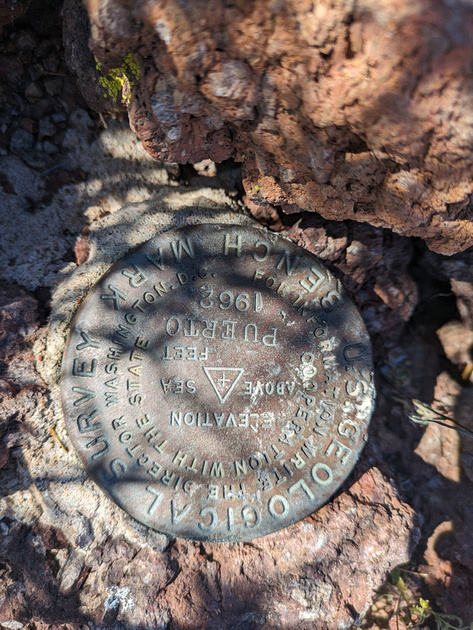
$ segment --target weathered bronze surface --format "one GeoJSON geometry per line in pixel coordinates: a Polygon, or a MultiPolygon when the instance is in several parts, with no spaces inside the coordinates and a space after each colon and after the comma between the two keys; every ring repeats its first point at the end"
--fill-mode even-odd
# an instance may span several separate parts
{"type": "Polygon", "coordinates": [[[351,472],[365,441],[374,398],[370,342],[360,316],[340,284],[312,255],[270,232],[248,227],[204,225],[166,232],[119,260],[92,290],[77,314],[62,364],[63,407],[69,434],[87,470],[123,509],[144,524],[170,535],[209,541],[239,541],[267,534],[296,522],[323,505],[351,472]]]}

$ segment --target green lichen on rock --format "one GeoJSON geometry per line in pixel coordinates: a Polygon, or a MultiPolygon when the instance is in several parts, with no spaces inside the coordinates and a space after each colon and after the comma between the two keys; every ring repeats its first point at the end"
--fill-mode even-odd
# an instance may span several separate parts
{"type": "Polygon", "coordinates": [[[102,65],[96,58],[96,68],[100,73],[99,81],[101,86],[107,91],[103,96],[111,98],[116,102],[120,95],[122,100],[127,106],[131,98],[131,89],[136,81],[139,77],[140,70],[138,62],[133,59],[133,55],[129,52],[123,59],[121,66],[108,70],[106,74],[102,71],[102,65]]]}

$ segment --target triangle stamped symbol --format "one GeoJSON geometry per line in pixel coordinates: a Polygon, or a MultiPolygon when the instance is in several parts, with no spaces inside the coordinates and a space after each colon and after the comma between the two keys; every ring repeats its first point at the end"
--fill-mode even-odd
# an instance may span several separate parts
{"type": "Polygon", "coordinates": [[[225,403],[244,371],[244,368],[212,367],[202,367],[217,396],[221,403],[225,403]]]}

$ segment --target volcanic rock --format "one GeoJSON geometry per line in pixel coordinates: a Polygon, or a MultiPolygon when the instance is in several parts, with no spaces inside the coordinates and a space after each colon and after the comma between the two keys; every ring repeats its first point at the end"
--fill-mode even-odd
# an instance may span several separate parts
{"type": "Polygon", "coordinates": [[[77,0],[66,2],[66,39],[75,45],[68,58],[91,105],[102,111],[128,111],[130,123],[150,154],[158,160],[185,163],[209,159],[219,162],[231,157],[243,163],[243,184],[251,203],[277,206],[287,213],[316,212],[328,219],[352,219],[391,229],[400,234],[423,237],[432,250],[448,255],[465,249],[473,243],[472,205],[473,181],[471,96],[473,72],[473,9],[469,3],[449,3],[436,0],[377,2],[371,0],[339,2],[244,2],[216,0],[207,3],[147,0],[136,4],[123,0],[86,0],[90,28],[79,10],[77,0]],[[93,55],[101,66],[99,75],[93,55]]]}

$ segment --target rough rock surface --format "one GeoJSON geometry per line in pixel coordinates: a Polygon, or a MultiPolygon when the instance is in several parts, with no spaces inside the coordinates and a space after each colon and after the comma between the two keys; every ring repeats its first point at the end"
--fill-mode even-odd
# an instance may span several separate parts
{"type": "Polygon", "coordinates": [[[15,389],[36,385],[40,380],[34,368],[34,357],[29,346],[39,325],[37,319],[37,301],[24,291],[1,281],[0,286],[0,379],[1,387],[15,389]]]}
{"type": "Polygon", "coordinates": [[[449,258],[438,258],[429,254],[425,256],[427,266],[441,277],[445,279],[450,283],[451,289],[456,298],[458,311],[464,325],[471,331],[473,330],[473,248],[449,258]]]}
{"type": "MultiPolygon", "coordinates": [[[[424,303],[424,322],[417,321],[406,328],[403,338],[386,353],[379,367],[381,374],[389,376],[389,384],[380,379],[378,409],[373,430],[371,447],[375,453],[382,454],[381,468],[394,466],[405,497],[415,509],[423,523],[417,558],[417,570],[425,575],[425,582],[432,590],[427,597],[435,609],[460,616],[466,626],[473,618],[473,606],[471,598],[473,563],[467,540],[468,533],[473,525],[473,439],[467,435],[457,433],[448,418],[456,420],[472,432],[473,426],[471,417],[472,391],[467,381],[461,379],[461,370],[447,360],[432,338],[435,334],[435,318],[450,317],[444,311],[442,316],[441,295],[437,293],[424,303]],[[413,397],[428,404],[424,407],[424,426],[409,424],[406,418],[417,413],[412,403],[413,397]],[[434,321],[429,333],[428,317],[434,316],[434,321]],[[439,420],[450,427],[435,424],[432,420],[439,420]]],[[[460,324],[452,320],[452,324],[438,328],[438,334],[449,358],[455,363],[468,357],[471,340],[469,335],[462,334],[460,324]]],[[[395,618],[389,627],[396,628],[395,618]]],[[[446,260],[438,257],[437,264],[446,260]]],[[[408,581],[409,577],[407,573],[402,576],[408,581]]]]}
{"type": "Polygon", "coordinates": [[[3,410],[6,423],[3,440],[12,453],[2,472],[0,566],[0,623],[5,629],[12,620],[29,628],[59,627],[77,630],[85,626],[101,628],[239,628],[314,628],[346,627],[361,619],[387,571],[400,562],[407,561],[418,537],[413,510],[399,500],[396,490],[375,467],[365,473],[330,504],[316,514],[282,532],[247,543],[224,545],[208,545],[168,539],[142,527],[124,514],[87,478],[68,441],[59,413],[51,404],[45,389],[36,388],[11,397],[3,410]]]}
{"type": "MultiPolygon", "coordinates": [[[[432,496],[431,511],[437,511],[436,519],[438,523],[427,540],[424,569],[428,575],[427,582],[446,604],[449,611],[461,616],[466,621],[473,621],[473,610],[471,600],[471,578],[473,571],[473,556],[468,539],[473,525],[473,510],[470,497],[471,485],[473,477],[473,439],[458,434],[450,429],[436,425],[429,425],[426,430],[415,452],[425,461],[440,472],[446,486],[443,490],[448,496],[448,508],[438,513],[438,497],[432,496]]],[[[461,388],[447,373],[441,373],[438,378],[435,390],[435,399],[442,404],[434,404],[468,429],[473,430],[473,422],[471,418],[471,407],[473,400],[472,388],[461,388]]]]}
{"type": "MultiPolygon", "coordinates": [[[[349,221],[342,223],[322,219],[316,215],[307,215],[292,227],[286,229],[285,233],[289,238],[321,259],[344,284],[362,313],[368,329],[373,338],[379,339],[380,349],[399,337],[402,326],[411,316],[418,301],[418,288],[409,272],[408,267],[413,255],[412,242],[405,238],[401,238],[384,229],[349,221]]],[[[374,351],[376,356],[378,352],[378,347],[375,343],[374,351]]]]}
{"type": "MultiPolygon", "coordinates": [[[[67,437],[60,409],[58,387],[59,359],[74,311],[90,285],[129,248],[166,227],[196,222],[250,222],[231,200],[218,191],[182,190],[163,187],[159,199],[131,205],[92,222],[87,234],[88,258],[82,265],[70,264],[52,297],[50,323],[36,334],[35,355],[40,376],[33,387],[7,393],[2,408],[3,447],[9,452],[2,471],[0,560],[2,564],[0,623],[15,622],[28,625],[33,619],[37,629],[58,625],[75,630],[88,623],[94,627],[119,628],[137,627],[187,629],[228,627],[293,628],[346,628],[362,619],[374,595],[391,568],[409,558],[419,536],[414,511],[400,499],[396,489],[377,469],[362,461],[355,476],[337,498],[314,515],[284,531],[248,543],[209,545],[168,539],[137,524],[110,501],[86,475],[67,437]]],[[[20,327],[17,336],[10,336],[6,319],[4,348],[7,356],[23,349],[24,337],[32,331],[20,327]]],[[[11,285],[3,308],[10,314],[24,293],[11,285]]],[[[25,311],[33,331],[38,322],[25,311]]],[[[35,302],[26,303],[34,315],[35,302]]]]}
{"type": "MultiPolygon", "coordinates": [[[[247,543],[227,545],[205,545],[180,540],[170,541],[139,526],[108,501],[83,475],[73,455],[62,453],[59,442],[38,427],[38,434],[22,447],[28,463],[21,467],[17,482],[21,487],[6,493],[0,550],[2,568],[0,623],[12,620],[25,624],[32,618],[41,628],[56,625],[75,629],[92,622],[92,627],[120,628],[133,627],[190,629],[247,627],[262,628],[312,628],[315,621],[320,628],[348,627],[361,618],[389,569],[408,558],[416,537],[412,510],[399,501],[396,491],[376,469],[367,472],[344,494],[316,514],[282,532],[247,543]],[[69,461],[68,473],[75,469],[74,478],[57,480],[56,475],[61,471],[64,477],[64,459],[69,461]],[[39,440],[44,456],[33,453],[39,440]],[[41,477],[27,477],[35,472],[41,477]]],[[[15,452],[12,467],[19,463],[15,452]]]]}
{"type": "MultiPolygon", "coordinates": [[[[414,396],[470,427],[472,393],[464,363],[471,363],[472,291],[470,252],[446,258],[427,252],[420,241],[394,235],[388,230],[351,221],[327,221],[314,212],[286,217],[272,206],[257,204],[254,189],[246,205],[258,220],[314,252],[341,278],[356,300],[371,332],[376,359],[378,402],[363,459],[336,499],[313,517],[271,537],[239,545],[202,545],[173,541],[145,529],[125,515],[87,478],[68,440],[58,405],[57,376],[64,337],[74,309],[98,276],[126,250],[173,222],[249,220],[241,204],[240,174],[231,161],[219,165],[207,161],[193,166],[161,165],[146,154],[126,124],[102,119],[86,108],[65,65],[61,45],[59,4],[53,0],[30,0],[24,19],[5,26],[0,41],[0,222],[2,226],[0,254],[0,564],[0,629],[55,630],[178,628],[269,628],[333,626],[327,615],[344,628],[363,614],[392,565],[409,559],[408,568],[428,574],[426,579],[405,571],[403,579],[416,581],[415,593],[429,599],[435,610],[458,613],[466,624],[473,619],[471,533],[473,525],[473,449],[470,439],[433,424],[425,429],[408,422],[414,396]],[[412,553],[418,534],[413,509],[421,527],[421,539],[412,553]],[[443,326],[460,318],[463,324],[443,326]]],[[[361,626],[373,630],[396,626],[396,606],[400,591],[393,590],[393,607],[379,624],[368,614],[361,626]]],[[[254,5],[244,4],[251,18],[254,5]]],[[[105,98],[108,110],[116,104],[105,98]]]]}
{"type": "MultiPolygon", "coordinates": [[[[125,0],[86,0],[91,25],[89,44],[104,73],[121,67],[130,52],[139,67],[139,79],[129,71],[121,75],[122,95],[114,95],[112,108],[128,109],[132,126],[153,158],[191,164],[206,158],[219,162],[231,156],[243,162],[243,183],[252,204],[278,206],[288,213],[314,211],[329,219],[352,219],[390,228],[399,233],[423,237],[433,251],[452,254],[473,244],[472,204],[473,180],[471,149],[473,130],[471,107],[473,45],[473,9],[469,3],[426,0],[316,2],[238,2],[160,2],[154,0],[132,3],[125,0]]],[[[77,55],[71,62],[82,77],[91,61],[77,55]]],[[[66,32],[77,32],[76,40],[88,41],[87,26],[82,22],[66,32]]],[[[99,107],[94,81],[84,88],[92,104],[99,107]]]]}

